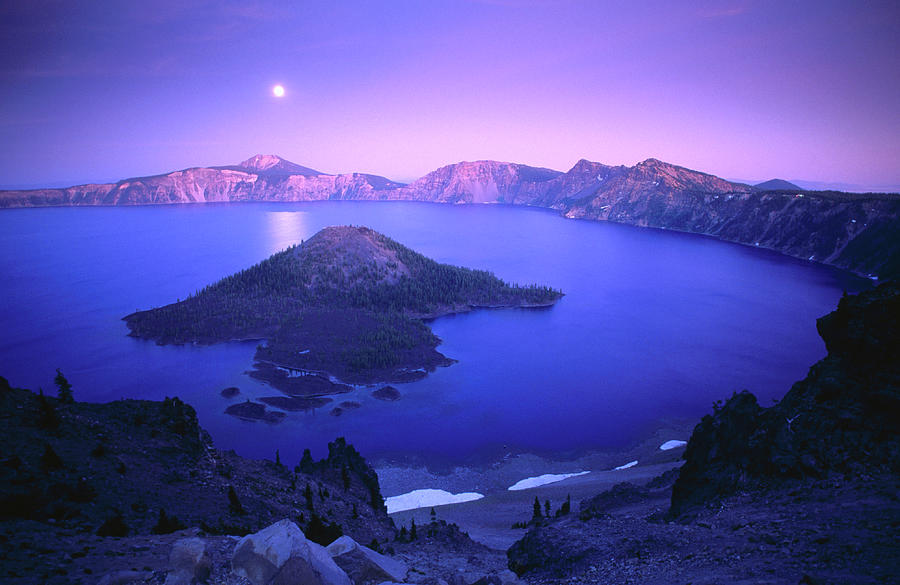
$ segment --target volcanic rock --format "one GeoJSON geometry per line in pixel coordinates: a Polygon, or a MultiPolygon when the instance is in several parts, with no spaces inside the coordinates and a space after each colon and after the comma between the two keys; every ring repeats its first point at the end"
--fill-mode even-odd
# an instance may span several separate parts
{"type": "Polygon", "coordinates": [[[351,585],[350,579],[335,563],[325,548],[307,539],[296,524],[285,518],[256,533],[246,536],[239,541],[235,547],[232,559],[232,565],[235,573],[250,580],[255,585],[288,585],[301,583],[305,585],[351,585]]]}

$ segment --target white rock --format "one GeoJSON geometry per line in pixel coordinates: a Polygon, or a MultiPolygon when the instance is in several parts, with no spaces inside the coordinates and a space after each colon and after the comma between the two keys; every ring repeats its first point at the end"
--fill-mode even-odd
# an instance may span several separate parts
{"type": "Polygon", "coordinates": [[[305,585],[351,585],[351,581],[345,572],[336,565],[325,548],[307,539],[297,525],[288,519],[284,519],[256,533],[242,538],[235,547],[232,559],[233,570],[238,575],[246,578],[256,585],[284,585],[301,583],[305,585]]]}
{"type": "Polygon", "coordinates": [[[377,583],[385,580],[401,582],[406,578],[408,569],[406,564],[381,554],[367,547],[361,545],[348,536],[341,536],[326,548],[328,552],[338,566],[346,572],[355,585],[361,585],[365,583],[377,583]]]}

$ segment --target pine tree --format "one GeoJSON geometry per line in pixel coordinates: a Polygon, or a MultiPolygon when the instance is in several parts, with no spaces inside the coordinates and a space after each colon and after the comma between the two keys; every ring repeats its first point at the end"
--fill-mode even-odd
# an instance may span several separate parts
{"type": "Polygon", "coordinates": [[[314,462],[311,456],[310,450],[307,448],[306,450],[305,448],[300,461],[295,471],[306,473],[311,473],[314,469],[314,462]]]}
{"type": "Polygon", "coordinates": [[[228,490],[229,510],[232,514],[241,515],[245,512],[239,500],[235,490],[233,486],[229,486],[228,490]]]}
{"type": "Polygon", "coordinates": [[[537,496],[535,496],[533,507],[533,521],[540,521],[542,517],[541,505],[537,496]]]}
{"type": "Polygon", "coordinates": [[[571,508],[571,498],[569,493],[566,499],[562,505],[560,509],[560,515],[569,515],[571,508]]]}
{"type": "Polygon", "coordinates": [[[545,500],[545,504],[544,506],[545,512],[545,516],[550,519],[551,513],[551,505],[549,499],[545,500]]]}
{"type": "Polygon", "coordinates": [[[72,403],[74,402],[71,384],[68,381],[58,367],[54,381],[58,389],[58,398],[63,403],[72,403]]]}

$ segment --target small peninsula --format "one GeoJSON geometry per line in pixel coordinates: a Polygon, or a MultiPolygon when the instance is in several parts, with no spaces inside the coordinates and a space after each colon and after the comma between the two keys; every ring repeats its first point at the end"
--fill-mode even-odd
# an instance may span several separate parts
{"type": "Polygon", "coordinates": [[[256,369],[250,374],[293,396],[332,394],[349,390],[348,383],[404,382],[422,378],[431,370],[454,362],[435,350],[440,341],[422,320],[478,308],[522,307],[531,308],[552,306],[564,293],[545,286],[509,285],[489,272],[440,264],[366,227],[327,227],[302,243],[291,247],[249,268],[225,278],[182,301],[154,309],[136,312],[124,318],[132,336],[156,341],[160,344],[210,344],[234,340],[265,339],[256,351],[256,369]]]}

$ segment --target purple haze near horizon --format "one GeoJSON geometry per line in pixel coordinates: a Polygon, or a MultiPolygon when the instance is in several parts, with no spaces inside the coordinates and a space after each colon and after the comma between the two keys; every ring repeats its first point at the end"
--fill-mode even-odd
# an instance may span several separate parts
{"type": "Polygon", "coordinates": [[[38,0],[0,6],[0,185],[40,186],[109,181],[194,166],[233,164],[258,152],[275,154],[325,172],[371,172],[407,181],[443,165],[461,160],[496,159],[566,170],[582,157],[610,164],[630,164],[652,157],[726,177],[763,180],[775,177],[884,186],[900,184],[900,10],[896,2],[669,2],[483,1],[459,2],[223,2],[81,3],[38,0]],[[276,82],[287,89],[284,99],[271,96],[276,82]]]}

